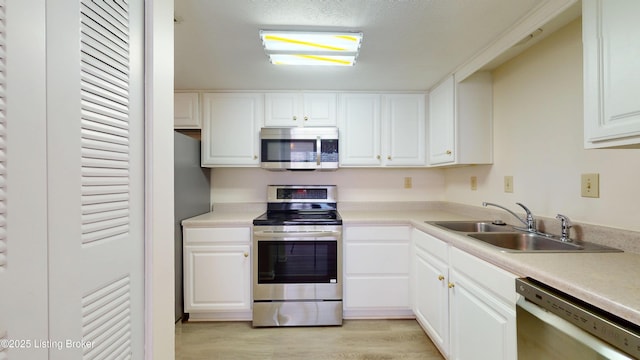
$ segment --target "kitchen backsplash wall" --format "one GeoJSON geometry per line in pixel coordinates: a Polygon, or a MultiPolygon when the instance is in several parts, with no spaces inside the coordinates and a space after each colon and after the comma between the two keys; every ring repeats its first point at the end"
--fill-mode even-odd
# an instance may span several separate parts
{"type": "Polygon", "coordinates": [[[334,184],[338,186],[338,201],[364,202],[407,201],[441,201],[444,197],[444,171],[439,169],[365,169],[343,168],[336,171],[326,172],[315,171],[311,172],[274,172],[256,168],[213,168],[211,172],[212,185],[211,192],[211,200],[214,205],[218,203],[243,203],[266,202],[266,185],[277,184],[334,184]],[[409,189],[405,188],[405,177],[410,177],[413,186],[409,189]]]}
{"type": "Polygon", "coordinates": [[[552,218],[559,212],[578,222],[597,224],[640,232],[640,188],[637,184],[640,177],[640,149],[602,149],[584,150],[583,145],[583,114],[581,21],[576,20],[494,71],[494,165],[447,169],[445,173],[446,193],[445,200],[460,203],[480,206],[482,201],[495,202],[521,212],[514,202],[523,202],[535,214],[552,218]],[[580,176],[584,173],[600,173],[600,198],[585,198],[580,196],[580,176]],[[504,176],[513,176],[513,193],[504,193],[504,176]],[[478,176],[478,191],[470,191],[470,176],[478,176]]]}

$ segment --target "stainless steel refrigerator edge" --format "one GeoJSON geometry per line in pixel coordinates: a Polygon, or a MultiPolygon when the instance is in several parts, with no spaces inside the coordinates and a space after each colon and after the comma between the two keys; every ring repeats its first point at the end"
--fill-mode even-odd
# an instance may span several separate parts
{"type": "Polygon", "coordinates": [[[174,132],[174,192],[175,250],[175,322],[179,321],[183,315],[183,257],[182,220],[210,211],[210,170],[200,167],[200,141],[178,132],[174,132]]]}

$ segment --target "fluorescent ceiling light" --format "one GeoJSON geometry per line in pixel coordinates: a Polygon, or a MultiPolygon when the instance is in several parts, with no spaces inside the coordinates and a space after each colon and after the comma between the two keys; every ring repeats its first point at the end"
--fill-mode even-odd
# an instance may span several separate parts
{"type": "Polygon", "coordinates": [[[326,65],[349,66],[354,65],[362,39],[362,33],[314,32],[268,31],[262,30],[260,36],[266,53],[270,58],[271,63],[281,65],[326,65]]]}

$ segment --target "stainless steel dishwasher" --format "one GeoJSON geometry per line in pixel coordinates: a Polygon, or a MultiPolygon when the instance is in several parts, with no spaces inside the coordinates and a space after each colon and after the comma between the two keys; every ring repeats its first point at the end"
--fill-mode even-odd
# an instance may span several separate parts
{"type": "Polygon", "coordinates": [[[640,327],[532,279],[516,279],[516,292],[523,296],[518,300],[516,309],[518,356],[518,360],[539,359],[640,359],[640,327]]]}

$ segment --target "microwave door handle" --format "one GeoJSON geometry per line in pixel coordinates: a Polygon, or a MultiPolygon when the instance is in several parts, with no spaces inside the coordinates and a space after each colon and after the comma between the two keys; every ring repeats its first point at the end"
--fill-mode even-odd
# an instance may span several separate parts
{"type": "Polygon", "coordinates": [[[316,165],[319,166],[321,165],[321,138],[322,137],[318,136],[316,142],[317,151],[316,152],[316,165]]]}

